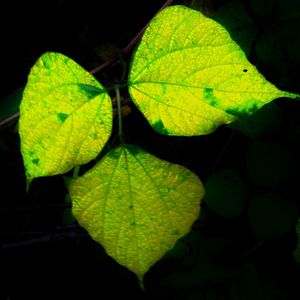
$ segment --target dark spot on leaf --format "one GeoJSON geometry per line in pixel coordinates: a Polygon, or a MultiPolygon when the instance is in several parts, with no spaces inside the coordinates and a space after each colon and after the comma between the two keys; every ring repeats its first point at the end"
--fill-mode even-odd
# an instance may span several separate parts
{"type": "Polygon", "coordinates": [[[174,229],[171,231],[172,235],[179,235],[180,233],[181,232],[177,229],[174,229]]]}
{"type": "Polygon", "coordinates": [[[213,89],[211,88],[205,88],[204,91],[205,96],[213,96],[214,94],[213,93],[213,89]]]}
{"type": "Polygon", "coordinates": [[[62,122],[63,122],[67,119],[68,115],[69,114],[63,113],[58,113],[57,115],[59,120],[62,122]]]}
{"type": "Polygon", "coordinates": [[[32,162],[33,164],[38,165],[38,164],[40,160],[38,159],[33,159],[32,162]]]}
{"type": "Polygon", "coordinates": [[[42,62],[44,67],[44,68],[49,69],[51,68],[52,63],[49,55],[45,55],[43,58],[42,62]]]}
{"type": "Polygon", "coordinates": [[[132,209],[133,209],[133,205],[132,204],[127,208],[132,209]]]}
{"type": "Polygon", "coordinates": [[[159,121],[158,121],[152,125],[154,129],[155,130],[160,133],[164,134],[168,134],[168,130],[164,127],[164,125],[160,119],[159,121]]]}
{"type": "Polygon", "coordinates": [[[133,145],[126,144],[126,149],[134,156],[140,153],[141,151],[142,150],[138,147],[133,145]]]}
{"type": "Polygon", "coordinates": [[[84,93],[88,98],[93,98],[101,94],[105,92],[97,87],[92,86],[83,84],[78,84],[78,85],[80,92],[84,93]]]}
{"type": "Polygon", "coordinates": [[[257,105],[257,103],[253,102],[251,106],[250,104],[248,107],[241,108],[243,107],[230,108],[226,110],[226,112],[235,116],[240,117],[246,117],[252,114],[258,110],[260,108],[257,105]]]}
{"type": "Polygon", "coordinates": [[[135,226],[136,224],[137,223],[133,222],[132,221],[131,226],[135,226]]]}
{"type": "Polygon", "coordinates": [[[163,92],[163,93],[167,93],[166,92],[167,85],[166,84],[162,84],[163,92]]]}
{"type": "Polygon", "coordinates": [[[217,105],[218,101],[218,100],[215,96],[212,88],[205,88],[204,91],[204,100],[208,103],[213,106],[217,105]]]}
{"type": "Polygon", "coordinates": [[[252,114],[258,110],[260,108],[257,106],[258,105],[254,103],[248,110],[249,113],[252,114]]]}
{"type": "Polygon", "coordinates": [[[243,69],[243,72],[248,72],[248,70],[247,69],[243,69]]]}
{"type": "Polygon", "coordinates": [[[229,108],[225,110],[226,112],[226,113],[236,116],[241,117],[245,117],[249,115],[243,110],[243,112],[241,109],[229,108]]]}

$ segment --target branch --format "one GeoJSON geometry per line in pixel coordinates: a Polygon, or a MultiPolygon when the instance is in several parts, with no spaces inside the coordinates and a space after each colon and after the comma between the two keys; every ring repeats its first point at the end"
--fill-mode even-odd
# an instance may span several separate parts
{"type": "MultiPolygon", "coordinates": [[[[121,50],[121,54],[125,55],[129,53],[138,41],[139,41],[145,30],[148,26],[149,25],[149,21],[137,34],[130,42],[126,47],[121,50]]],[[[98,66],[90,71],[91,74],[95,74],[105,68],[119,59],[120,55],[116,55],[109,60],[98,66]]],[[[158,11],[156,14],[157,14],[172,3],[174,1],[172,0],[167,0],[164,4],[158,11]]]]}
{"type": "MultiPolygon", "coordinates": [[[[121,50],[121,54],[125,55],[129,53],[138,41],[139,41],[145,30],[148,27],[149,21],[138,33],[130,42],[126,47],[121,50]]],[[[116,55],[109,60],[89,71],[91,75],[93,75],[104,69],[108,66],[115,62],[119,59],[120,55],[116,55]]],[[[18,112],[13,115],[5,119],[0,122],[0,127],[10,122],[19,118],[19,112],[18,112]]],[[[164,4],[158,11],[156,14],[158,13],[168,6],[174,1],[172,0],[167,0],[164,4]]]]}
{"type": "Polygon", "coordinates": [[[20,114],[21,113],[17,112],[16,113],[9,117],[5,119],[0,122],[0,127],[1,127],[9,123],[14,120],[18,119],[20,114]]]}
{"type": "MultiPolygon", "coordinates": [[[[140,39],[144,32],[147,27],[148,27],[149,23],[149,21],[140,31],[131,41],[122,51],[122,55],[123,53],[124,55],[131,51],[131,50],[140,39]]],[[[174,0],[167,0],[164,5],[160,8],[156,14],[156,15],[165,8],[170,5],[173,1],[174,0]]]]}
{"type": "Polygon", "coordinates": [[[72,231],[66,232],[52,233],[46,234],[39,237],[28,239],[23,240],[10,243],[3,244],[0,246],[0,250],[8,250],[17,248],[22,247],[26,247],[38,244],[50,242],[56,242],[60,241],[73,239],[84,238],[89,237],[88,233],[84,231],[80,228],[78,227],[79,231],[72,231]]]}
{"type": "Polygon", "coordinates": [[[248,256],[253,252],[257,250],[257,249],[263,245],[264,245],[265,241],[266,240],[263,240],[259,242],[254,246],[243,254],[237,258],[235,262],[237,263],[244,259],[244,258],[248,256]]]}

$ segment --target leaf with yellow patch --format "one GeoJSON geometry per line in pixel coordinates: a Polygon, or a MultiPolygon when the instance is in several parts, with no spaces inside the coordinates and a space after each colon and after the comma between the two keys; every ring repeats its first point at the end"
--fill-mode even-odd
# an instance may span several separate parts
{"type": "Polygon", "coordinates": [[[199,215],[200,203],[204,193],[202,183],[196,175],[184,167],[164,161],[135,146],[127,145],[115,148],[108,153],[96,166],[81,177],[73,180],[70,184],[69,189],[72,201],[73,214],[78,221],[89,233],[95,240],[102,244],[108,254],[119,263],[135,273],[141,281],[144,275],[154,263],[158,261],[165,253],[173,247],[178,239],[188,233],[193,223],[199,215]]]}
{"type": "Polygon", "coordinates": [[[208,134],[222,124],[227,124],[242,116],[250,115],[264,105],[277,98],[282,97],[297,98],[299,95],[282,91],[266,80],[253,65],[249,63],[244,53],[232,39],[224,27],[215,21],[192,9],[178,5],[166,8],[153,18],[145,32],[140,43],[135,52],[132,59],[129,77],[129,91],[134,102],[155,130],[166,135],[181,135],[186,136],[208,134]]]}
{"type": "Polygon", "coordinates": [[[112,122],[112,107],[110,97],[100,83],[91,75],[71,59],[59,53],[47,53],[40,57],[31,70],[23,95],[20,110],[19,132],[21,139],[21,149],[28,181],[38,177],[65,173],[75,166],[87,163],[98,155],[111,134],[112,122]]]}

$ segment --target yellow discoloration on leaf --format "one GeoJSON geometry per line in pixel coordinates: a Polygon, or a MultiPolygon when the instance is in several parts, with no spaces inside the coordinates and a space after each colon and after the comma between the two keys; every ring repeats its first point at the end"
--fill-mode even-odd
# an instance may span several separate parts
{"type": "Polygon", "coordinates": [[[193,223],[199,215],[200,203],[204,193],[202,183],[196,175],[184,167],[161,160],[139,148],[129,145],[118,147],[110,151],[96,166],[81,177],[72,181],[69,188],[73,206],[73,213],[75,217],[94,239],[103,245],[107,253],[119,263],[135,273],[141,280],[150,267],[162,257],[167,251],[171,249],[179,238],[188,233],[193,223]]]}
{"type": "Polygon", "coordinates": [[[36,63],[31,70],[20,107],[19,131],[21,139],[21,149],[27,176],[29,181],[36,177],[53,175],[65,173],[74,167],[88,162],[97,156],[110,136],[112,124],[112,107],[110,98],[100,83],[92,76],[71,59],[59,53],[45,53],[36,63]]]}
{"type": "Polygon", "coordinates": [[[281,91],[267,81],[247,59],[240,47],[233,41],[224,27],[199,12],[183,6],[171,6],[159,13],[150,23],[133,57],[129,78],[129,89],[132,99],[145,116],[154,129],[161,133],[169,135],[181,135],[185,136],[206,134],[210,133],[220,125],[230,123],[238,117],[251,114],[265,104],[276,98],[283,97],[297,98],[297,95],[281,91]]]}

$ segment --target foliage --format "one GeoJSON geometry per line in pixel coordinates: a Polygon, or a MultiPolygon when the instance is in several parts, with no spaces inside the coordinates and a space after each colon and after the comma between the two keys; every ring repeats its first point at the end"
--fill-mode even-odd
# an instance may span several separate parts
{"type": "MultiPolygon", "coordinates": [[[[133,100],[155,130],[166,135],[197,135],[209,133],[221,124],[232,122],[237,117],[251,114],[267,103],[278,97],[297,98],[296,94],[281,91],[265,80],[247,60],[244,53],[230,37],[222,26],[198,12],[182,6],[173,6],[163,10],[150,23],[133,57],[128,81],[129,91],[133,100]]],[[[110,151],[97,165],[94,169],[69,185],[74,215],[93,237],[103,245],[108,254],[137,274],[141,282],[148,269],[172,247],[179,238],[186,234],[199,213],[199,201],[203,195],[201,181],[195,181],[193,174],[162,162],[157,164],[155,159],[142,150],[127,146],[110,151]]],[[[34,178],[65,173],[75,167],[89,162],[102,150],[111,133],[112,109],[110,98],[102,85],[69,58],[57,53],[45,53],[31,70],[20,107],[20,125],[21,147],[28,183],[34,178]]]]}
{"type": "Polygon", "coordinates": [[[110,98],[102,86],[87,72],[71,60],[59,54],[53,53],[47,53],[40,58],[32,69],[25,89],[20,107],[20,114],[19,131],[21,139],[21,149],[25,165],[27,178],[29,182],[34,178],[42,176],[48,176],[65,173],[76,166],[84,164],[95,158],[105,145],[111,133],[112,121],[112,107],[110,98]]]}
{"type": "MultiPolygon", "coordinates": [[[[282,109],[270,101],[282,97],[298,98],[297,94],[283,92],[267,81],[246,58],[245,53],[250,56],[257,32],[253,21],[240,2],[232,2],[221,8],[214,18],[229,30],[231,37],[223,27],[200,13],[181,6],[173,6],[162,11],[150,23],[132,58],[127,82],[120,81],[111,85],[101,79],[102,84],[71,59],[59,53],[49,52],[43,55],[31,70],[21,104],[19,130],[27,180],[31,183],[34,178],[66,173],[74,169],[73,178],[66,183],[71,196],[74,216],[93,238],[104,246],[106,252],[121,264],[136,273],[141,280],[150,267],[169,250],[165,257],[182,261],[179,270],[165,277],[161,283],[165,288],[194,291],[196,298],[200,295],[205,299],[218,299],[218,292],[201,290],[204,281],[213,284],[242,276],[231,286],[231,298],[247,297],[245,293],[249,275],[254,286],[259,286],[257,270],[250,265],[237,270],[220,266],[214,262],[214,250],[224,251],[228,246],[228,239],[206,238],[193,230],[186,236],[199,214],[199,204],[204,192],[202,185],[196,174],[205,180],[206,195],[201,205],[200,223],[205,224],[206,214],[213,213],[234,222],[246,212],[249,227],[258,242],[274,240],[286,235],[294,228],[298,217],[297,204],[284,198],[289,198],[281,187],[296,175],[295,158],[280,142],[251,141],[248,148],[233,151],[240,154],[245,153],[245,171],[236,166],[225,165],[208,176],[201,169],[210,163],[209,156],[202,166],[190,164],[188,156],[183,164],[194,171],[173,163],[167,162],[163,153],[154,156],[141,148],[124,143],[132,139],[123,134],[120,113],[121,100],[126,97],[128,87],[130,97],[155,131],[168,136],[189,136],[206,135],[217,129],[219,125],[231,123],[230,127],[245,134],[253,140],[273,133],[280,126],[282,109]],[[118,106],[118,117],[120,146],[114,148],[113,106],[118,106]],[[237,10],[245,15],[242,21],[238,18],[229,24],[225,20],[232,15],[237,16],[237,10]],[[232,39],[242,46],[242,51],[232,39]]],[[[290,141],[297,140],[297,115],[288,128],[290,141]]],[[[153,151],[160,144],[152,145],[142,139],[140,145],[153,151]]],[[[258,6],[259,2],[252,1],[253,10],[260,16],[262,10],[258,6]]],[[[262,41],[258,41],[257,52],[261,58],[267,58],[260,50],[262,41]]],[[[268,298],[270,291],[257,291],[261,297],[268,298]]],[[[180,140],[169,138],[164,139],[174,145],[180,140]]],[[[211,137],[218,139],[223,126],[211,137]]],[[[284,10],[284,18],[289,18],[292,11],[284,10]]],[[[292,103],[285,99],[281,99],[283,105],[292,103]]],[[[7,149],[7,144],[1,144],[3,149],[7,149]]],[[[194,144],[185,139],[188,146],[194,144]]],[[[18,96],[11,95],[18,102],[18,96]]]]}
{"type": "Polygon", "coordinates": [[[88,230],[92,237],[103,245],[109,255],[115,258],[118,262],[134,272],[142,280],[144,275],[152,265],[164,255],[168,250],[172,249],[177,240],[189,232],[192,223],[198,218],[200,207],[200,200],[203,195],[202,185],[197,176],[185,168],[156,158],[143,150],[131,145],[123,145],[108,152],[95,167],[70,184],[70,193],[73,203],[73,214],[82,226],[88,230]]]}

